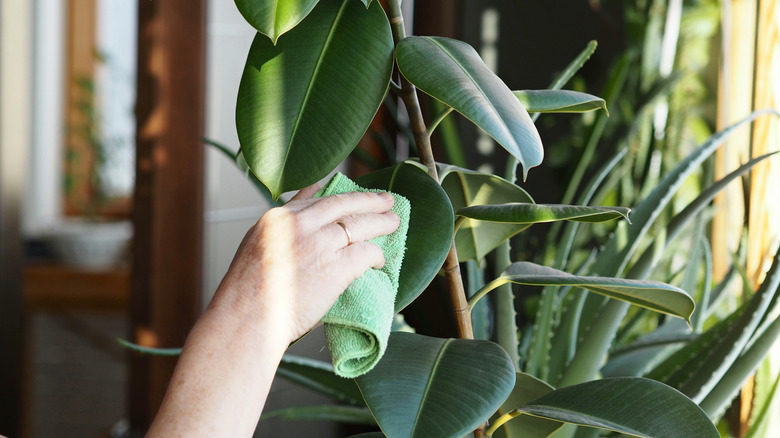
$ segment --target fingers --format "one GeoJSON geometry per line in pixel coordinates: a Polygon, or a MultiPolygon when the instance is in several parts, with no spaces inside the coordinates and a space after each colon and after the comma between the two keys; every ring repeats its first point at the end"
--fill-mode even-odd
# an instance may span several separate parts
{"type": "Polygon", "coordinates": [[[368,242],[357,242],[339,250],[344,266],[351,270],[351,278],[350,282],[365,273],[369,268],[378,269],[382,268],[385,262],[384,255],[381,249],[375,244],[368,242]]]}
{"type": "Polygon", "coordinates": [[[300,190],[296,195],[291,198],[291,201],[296,200],[303,200],[310,199],[322,188],[317,182],[312,185],[307,187],[300,190]]]}
{"type": "Polygon", "coordinates": [[[385,192],[376,193],[366,192],[349,192],[324,197],[317,200],[306,209],[307,214],[324,224],[337,221],[341,218],[357,214],[376,213],[383,213],[389,211],[394,202],[393,196],[385,192]]]}
{"type": "Polygon", "coordinates": [[[391,211],[379,214],[374,213],[354,215],[343,217],[334,222],[328,224],[323,227],[323,232],[330,236],[328,240],[338,248],[344,247],[351,243],[366,241],[382,235],[387,235],[393,232],[398,228],[400,221],[397,215],[391,211]]]}

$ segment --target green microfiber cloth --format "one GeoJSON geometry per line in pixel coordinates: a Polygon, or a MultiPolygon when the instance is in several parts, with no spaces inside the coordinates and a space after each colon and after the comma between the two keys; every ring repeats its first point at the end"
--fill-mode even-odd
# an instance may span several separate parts
{"type": "MultiPolygon", "coordinates": [[[[384,354],[389,336],[393,319],[395,298],[399,287],[399,276],[405,250],[405,246],[410,214],[410,202],[405,198],[390,191],[395,201],[391,210],[399,216],[400,222],[398,229],[390,234],[369,240],[383,250],[386,264],[380,269],[370,269],[350,284],[326,315],[322,319],[336,375],[347,378],[354,378],[370,371],[384,354]]],[[[324,188],[314,196],[324,196],[346,192],[380,192],[381,190],[362,188],[341,173],[337,173],[324,188]]]]}

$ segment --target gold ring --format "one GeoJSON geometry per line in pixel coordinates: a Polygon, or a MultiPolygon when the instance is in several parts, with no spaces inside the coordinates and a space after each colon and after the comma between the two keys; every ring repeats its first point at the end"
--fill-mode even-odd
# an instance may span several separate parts
{"type": "Polygon", "coordinates": [[[337,224],[342,227],[342,228],[346,234],[348,241],[347,247],[348,246],[349,246],[353,243],[352,239],[351,234],[347,226],[341,221],[337,221],[336,224],[337,224]]]}

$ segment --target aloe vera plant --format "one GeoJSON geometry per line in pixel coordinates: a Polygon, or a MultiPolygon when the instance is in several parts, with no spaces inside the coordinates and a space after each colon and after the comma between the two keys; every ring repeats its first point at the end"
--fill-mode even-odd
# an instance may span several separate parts
{"type": "Polygon", "coordinates": [[[446,310],[457,323],[458,338],[442,339],[411,333],[392,332],[386,354],[373,371],[352,381],[336,377],[327,363],[287,356],[277,375],[335,398],[341,405],[293,407],[263,417],[324,418],[377,426],[382,431],[365,436],[416,437],[506,436],[511,437],[583,436],[603,430],[641,437],[719,437],[714,423],[746,376],[757,368],[780,329],[777,317],[779,258],[759,291],[743,306],[710,327],[705,322],[712,316],[721,288],[699,290],[691,279],[683,287],[648,279],[674,247],[675,237],[690,222],[702,226],[702,212],[716,193],[768,155],[752,161],[721,180],[710,183],[684,210],[667,208],[685,182],[737,127],[765,114],[757,113],[714,135],[669,170],[633,208],[589,205],[627,155],[621,150],[584,187],[578,205],[571,205],[572,194],[564,204],[538,204],[515,180],[517,165],[523,180],[534,177],[529,170],[543,162],[544,149],[533,120],[541,113],[599,111],[599,120],[607,120],[605,99],[561,88],[590,56],[596,45],[588,46],[547,90],[512,90],[482,62],[476,51],[465,42],[436,36],[407,36],[398,0],[388,0],[386,10],[375,0],[235,0],[242,14],[258,31],[247,58],[237,100],[236,120],[241,149],[231,156],[275,203],[284,192],[303,188],[325,177],[354,149],[388,94],[406,106],[417,157],[357,178],[362,186],[393,191],[410,199],[412,212],[395,311],[400,312],[418,297],[440,271],[446,279],[453,307],[446,310]],[[437,161],[430,146],[430,135],[453,110],[477,126],[502,146],[512,164],[505,178],[437,161]],[[536,223],[565,223],[550,266],[511,259],[507,241],[536,223]],[[541,287],[533,320],[518,333],[511,283],[541,287]],[[468,297],[460,270],[462,262],[480,263],[497,252],[501,271],[490,276],[468,297]],[[578,231],[600,222],[617,223],[601,248],[583,261],[576,250],[578,231]],[[495,330],[474,326],[471,311],[494,294],[495,330]],[[419,103],[420,91],[444,106],[440,115],[425,121],[419,103]],[[642,336],[627,336],[638,321],[657,322],[657,328],[642,336]]]}

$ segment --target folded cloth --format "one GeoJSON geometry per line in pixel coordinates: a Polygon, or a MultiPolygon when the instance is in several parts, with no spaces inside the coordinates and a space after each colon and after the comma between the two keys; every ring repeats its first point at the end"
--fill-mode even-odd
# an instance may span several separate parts
{"type": "MultiPolygon", "coordinates": [[[[393,319],[395,298],[399,287],[399,276],[405,250],[405,246],[410,214],[410,203],[405,197],[389,192],[393,196],[395,201],[391,210],[399,216],[400,222],[398,229],[390,234],[369,240],[383,250],[386,264],[380,269],[370,269],[351,283],[322,320],[336,375],[347,378],[354,378],[370,371],[384,354],[389,336],[393,319]]],[[[342,174],[338,172],[324,188],[314,196],[324,196],[347,192],[381,192],[381,190],[362,188],[342,174]]]]}

